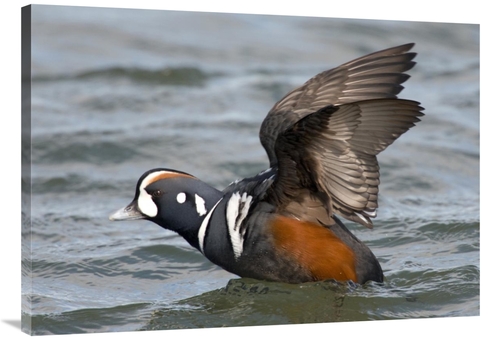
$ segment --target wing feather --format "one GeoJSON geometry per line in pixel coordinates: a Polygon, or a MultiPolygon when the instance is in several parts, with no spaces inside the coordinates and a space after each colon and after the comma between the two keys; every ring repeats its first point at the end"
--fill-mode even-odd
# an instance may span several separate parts
{"type": "Polygon", "coordinates": [[[379,51],[359,58],[333,69],[325,71],[308,80],[305,84],[290,92],[274,105],[262,123],[260,133],[260,140],[268,155],[271,166],[275,166],[278,162],[275,152],[275,144],[278,136],[307,115],[315,112],[328,105],[338,105],[373,99],[386,98],[396,98],[403,88],[402,84],[410,77],[403,73],[412,68],[416,62],[412,61],[416,54],[407,52],[415,45],[411,43],[379,51]]]}
{"type": "Polygon", "coordinates": [[[337,214],[371,228],[372,224],[370,218],[375,217],[378,203],[379,167],[376,156],[401,135],[418,122],[423,109],[418,102],[399,99],[374,99],[336,106],[330,105],[302,118],[286,130],[278,135],[275,145],[275,153],[277,161],[277,177],[268,190],[268,200],[285,212],[290,202],[294,202],[294,194],[305,189],[322,202],[330,214],[337,214]]]}

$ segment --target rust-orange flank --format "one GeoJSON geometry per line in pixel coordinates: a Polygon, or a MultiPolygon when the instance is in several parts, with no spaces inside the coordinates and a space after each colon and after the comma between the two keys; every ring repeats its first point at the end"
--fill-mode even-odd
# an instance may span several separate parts
{"type": "Polygon", "coordinates": [[[341,281],[351,280],[357,282],[355,259],[355,255],[352,249],[349,247],[330,230],[323,226],[314,223],[301,221],[283,216],[279,216],[271,222],[271,230],[277,251],[285,253],[284,255],[292,257],[299,265],[309,270],[315,280],[335,279],[341,281]]]}

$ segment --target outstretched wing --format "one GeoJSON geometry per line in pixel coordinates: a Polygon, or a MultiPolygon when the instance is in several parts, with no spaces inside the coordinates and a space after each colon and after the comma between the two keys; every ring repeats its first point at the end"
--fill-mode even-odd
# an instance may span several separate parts
{"type": "Polygon", "coordinates": [[[418,102],[399,99],[374,99],[336,106],[328,105],[306,116],[278,135],[274,147],[278,169],[276,179],[267,192],[267,199],[283,213],[294,214],[293,207],[297,205],[297,193],[307,190],[310,196],[320,201],[327,211],[328,215],[337,214],[371,228],[372,224],[370,218],[375,217],[378,204],[379,167],[376,156],[401,135],[419,121],[423,109],[418,102]]]}
{"type": "Polygon", "coordinates": [[[260,140],[268,155],[271,166],[275,166],[278,162],[275,152],[275,145],[277,137],[291,126],[306,116],[328,105],[340,105],[365,100],[385,98],[394,98],[404,87],[400,85],[410,77],[403,73],[411,68],[416,64],[412,60],[417,54],[407,52],[415,45],[411,43],[373,53],[344,64],[336,68],[322,72],[309,80],[303,85],[289,93],[282,99],[274,105],[262,123],[260,131],[260,140]]]}

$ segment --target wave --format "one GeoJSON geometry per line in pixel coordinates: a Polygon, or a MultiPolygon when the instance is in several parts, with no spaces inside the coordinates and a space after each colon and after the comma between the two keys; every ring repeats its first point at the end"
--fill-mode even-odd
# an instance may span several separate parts
{"type": "Polygon", "coordinates": [[[126,67],[114,66],[112,67],[85,71],[74,74],[44,75],[35,75],[32,79],[33,82],[50,82],[55,81],[104,79],[113,80],[126,80],[138,83],[143,83],[157,85],[196,86],[203,86],[209,78],[213,77],[220,76],[220,73],[210,73],[195,67],[167,67],[154,70],[136,67],[126,67]]]}

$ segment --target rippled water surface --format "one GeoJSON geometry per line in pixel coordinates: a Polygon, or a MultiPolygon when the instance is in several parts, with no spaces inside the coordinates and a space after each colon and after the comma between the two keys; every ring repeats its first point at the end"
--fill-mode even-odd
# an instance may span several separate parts
{"type": "Polygon", "coordinates": [[[32,197],[31,206],[32,230],[24,230],[23,267],[26,278],[23,282],[23,328],[33,334],[49,334],[368,320],[479,315],[479,27],[475,25],[394,22],[309,18],[34,6],[32,14],[32,197]],[[326,282],[292,285],[241,279],[213,265],[177,235],[148,222],[111,223],[107,215],[131,201],[138,177],[146,170],[163,166],[186,171],[221,189],[235,179],[253,175],[267,167],[267,159],[258,139],[258,129],[266,113],[283,95],[317,73],[370,52],[408,42],[416,42],[417,63],[401,97],[420,101],[426,109],[422,121],[379,156],[382,179],[379,214],[371,230],[347,222],[350,229],[371,248],[380,261],[386,277],[384,284],[369,283],[363,286],[326,282]]]}

